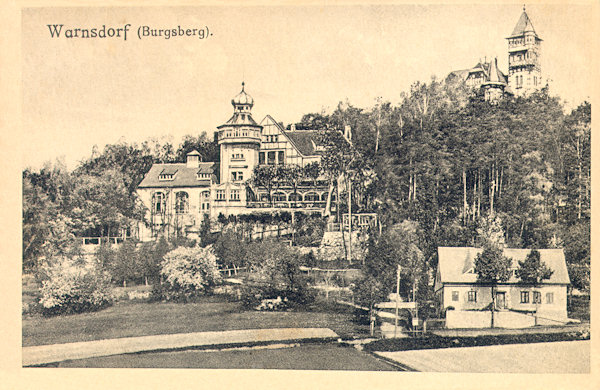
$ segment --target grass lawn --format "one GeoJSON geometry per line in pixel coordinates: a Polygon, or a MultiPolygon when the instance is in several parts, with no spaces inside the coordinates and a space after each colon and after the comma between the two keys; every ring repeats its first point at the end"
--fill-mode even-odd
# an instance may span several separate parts
{"type": "Polygon", "coordinates": [[[57,367],[118,368],[185,368],[244,369],[290,369],[313,370],[352,370],[375,371],[394,370],[394,368],[370,355],[350,347],[345,347],[334,344],[306,344],[291,348],[271,349],[243,350],[211,352],[195,351],[185,351],[120,355],[68,361],[57,363],[57,367]]]}
{"type": "Polygon", "coordinates": [[[218,297],[207,297],[204,302],[183,304],[171,303],[122,302],[98,312],[45,318],[40,316],[24,316],[22,323],[22,346],[27,346],[95,340],[102,339],[178,333],[246,329],[300,327],[321,327],[331,329],[344,338],[356,335],[366,336],[369,330],[367,325],[358,325],[354,320],[353,310],[340,305],[330,305],[325,309],[309,311],[263,312],[244,310],[239,302],[229,302],[218,297]]]}

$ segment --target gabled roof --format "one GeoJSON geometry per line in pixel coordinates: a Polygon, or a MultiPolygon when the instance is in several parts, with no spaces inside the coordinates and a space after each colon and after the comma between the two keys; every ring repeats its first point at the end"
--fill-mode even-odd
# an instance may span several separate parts
{"type": "Polygon", "coordinates": [[[489,63],[488,70],[486,79],[483,84],[502,84],[507,85],[507,79],[505,75],[498,69],[497,64],[497,58],[495,58],[489,63]]]}
{"type": "Polygon", "coordinates": [[[319,155],[323,153],[314,149],[318,144],[318,136],[319,130],[285,130],[274,118],[267,114],[260,123],[264,126],[264,122],[270,122],[270,124],[274,124],[279,129],[280,133],[284,135],[302,156],[309,156],[319,155]]]}
{"type": "Polygon", "coordinates": [[[200,162],[198,167],[189,168],[186,163],[154,164],[145,176],[137,188],[165,188],[188,187],[210,187],[211,181],[216,181],[215,169],[219,166],[213,162],[200,162]],[[200,172],[213,173],[211,180],[198,180],[197,173],[200,172]],[[162,172],[167,174],[176,173],[173,180],[159,180],[159,176],[162,172]]]}
{"type": "Polygon", "coordinates": [[[318,138],[319,130],[298,130],[296,131],[283,131],[296,148],[302,155],[307,156],[318,155],[322,153],[322,152],[316,150],[316,146],[318,145],[318,138]]]}
{"type": "Polygon", "coordinates": [[[524,9],[516,25],[511,34],[508,38],[518,37],[523,35],[527,32],[533,32],[537,38],[537,34],[530,19],[524,9]]]}
{"type": "MultiPolygon", "coordinates": [[[[474,271],[474,261],[477,255],[482,252],[482,248],[466,247],[438,247],[438,270],[441,277],[440,283],[477,283],[477,275],[474,271]]],[[[537,249],[540,253],[540,259],[554,272],[549,280],[544,280],[541,284],[570,284],[570,281],[567,269],[563,249],[537,249]]],[[[531,250],[525,249],[505,248],[503,251],[505,256],[513,259],[512,268],[517,269],[519,266],[518,262],[523,261],[531,250]]],[[[516,283],[520,281],[513,274],[507,283],[516,283]]],[[[437,289],[442,286],[436,286],[437,289]]]]}

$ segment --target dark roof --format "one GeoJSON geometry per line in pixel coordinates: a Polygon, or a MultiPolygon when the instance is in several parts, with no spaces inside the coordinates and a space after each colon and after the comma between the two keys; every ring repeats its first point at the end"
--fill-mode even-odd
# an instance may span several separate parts
{"type": "Polygon", "coordinates": [[[497,57],[488,64],[487,71],[487,75],[484,84],[488,83],[489,84],[507,84],[507,77],[498,69],[497,64],[497,57]]]}
{"type": "Polygon", "coordinates": [[[259,126],[254,120],[251,115],[252,114],[246,113],[238,113],[236,112],[227,122],[217,127],[217,128],[221,128],[227,126],[255,126],[255,127],[259,126]]]}
{"type": "Polygon", "coordinates": [[[314,149],[317,144],[318,146],[318,138],[319,130],[308,130],[286,131],[282,130],[282,133],[286,135],[290,141],[302,155],[307,156],[317,155],[323,153],[314,149]]]}
{"type": "MultiPolygon", "coordinates": [[[[466,247],[438,247],[438,269],[442,283],[476,283],[477,279],[477,274],[471,272],[474,268],[474,261],[477,255],[482,252],[482,248],[466,247]]],[[[564,253],[562,249],[537,249],[540,253],[540,259],[554,272],[549,280],[544,280],[543,283],[566,284],[570,283],[569,277],[566,265],[564,253]]],[[[512,259],[512,268],[518,268],[518,261],[523,261],[531,250],[529,249],[523,249],[505,248],[503,251],[504,255],[512,259]]],[[[517,283],[518,279],[513,274],[507,283],[517,283]]]]}
{"type": "Polygon", "coordinates": [[[316,151],[314,146],[318,145],[318,134],[321,130],[285,130],[282,125],[277,122],[274,118],[267,114],[261,122],[269,121],[276,126],[283,135],[287,137],[291,144],[296,148],[298,152],[304,156],[313,156],[323,154],[319,151],[316,151]]]}
{"type": "Polygon", "coordinates": [[[216,181],[216,170],[219,166],[213,162],[200,162],[198,167],[188,168],[186,163],[154,164],[139,185],[138,188],[163,188],[186,187],[209,187],[211,184],[211,180],[198,180],[197,175],[198,172],[213,172],[212,181],[216,181]],[[174,180],[159,180],[160,173],[171,173],[175,173],[174,180]]]}
{"type": "Polygon", "coordinates": [[[533,32],[537,38],[537,34],[530,19],[527,14],[524,10],[511,34],[508,38],[518,37],[524,35],[525,32],[533,32]]]}
{"type": "Polygon", "coordinates": [[[485,82],[499,83],[508,84],[508,78],[497,66],[496,60],[488,62],[479,62],[472,68],[464,70],[455,71],[451,72],[449,76],[454,75],[458,76],[461,75],[465,80],[472,73],[478,73],[482,72],[485,78],[485,82]]]}

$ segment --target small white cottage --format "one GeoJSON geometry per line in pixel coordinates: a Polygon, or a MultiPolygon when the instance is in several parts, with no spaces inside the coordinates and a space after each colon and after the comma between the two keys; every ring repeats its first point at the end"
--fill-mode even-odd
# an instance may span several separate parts
{"type": "MultiPolygon", "coordinates": [[[[521,327],[516,322],[524,324],[559,324],[567,321],[567,288],[570,282],[563,249],[539,249],[541,261],[547,265],[553,272],[551,277],[537,285],[524,284],[516,277],[515,272],[519,266],[519,261],[523,261],[531,250],[504,248],[504,255],[512,260],[512,275],[507,282],[498,284],[495,290],[496,298],[496,309],[502,313],[496,318],[506,327],[511,327],[509,322],[514,321],[516,327],[521,327]]],[[[453,312],[447,322],[447,327],[467,327],[471,324],[475,327],[483,327],[489,321],[483,317],[490,314],[482,310],[492,303],[491,287],[477,282],[477,275],[474,270],[474,261],[481,248],[467,247],[438,247],[438,267],[434,285],[434,289],[440,311],[446,313],[453,312]]]]}

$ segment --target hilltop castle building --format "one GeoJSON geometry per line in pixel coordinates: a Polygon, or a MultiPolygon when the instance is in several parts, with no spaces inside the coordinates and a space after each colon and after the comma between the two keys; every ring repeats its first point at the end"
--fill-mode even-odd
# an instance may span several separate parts
{"type": "Polygon", "coordinates": [[[481,89],[487,101],[494,101],[505,95],[525,96],[540,89],[544,86],[540,65],[541,45],[542,39],[538,36],[524,7],[521,15],[511,34],[506,38],[508,43],[508,75],[498,69],[497,58],[490,59],[481,60],[472,68],[454,71],[448,75],[447,80],[458,80],[463,81],[470,87],[474,89],[481,89]]]}

